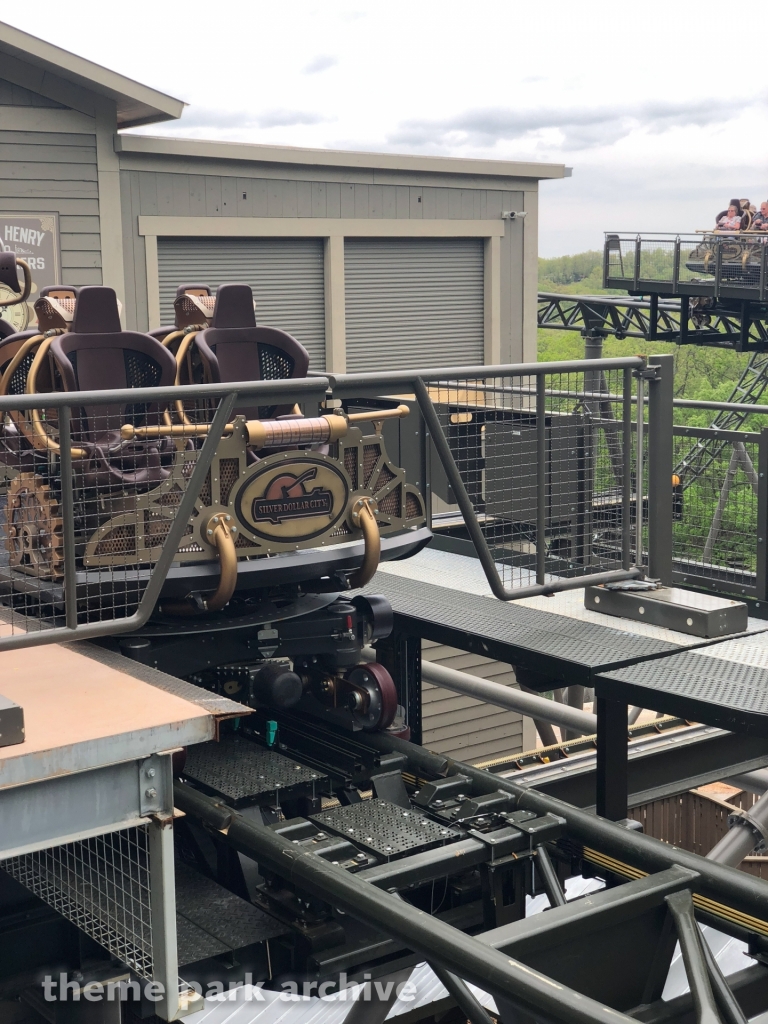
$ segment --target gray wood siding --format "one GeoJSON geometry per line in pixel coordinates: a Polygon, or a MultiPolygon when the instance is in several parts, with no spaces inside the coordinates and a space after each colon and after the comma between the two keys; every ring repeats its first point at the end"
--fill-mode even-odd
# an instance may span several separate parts
{"type": "MultiPolygon", "coordinates": [[[[132,169],[120,171],[123,211],[127,314],[129,326],[146,330],[148,325],[144,239],[138,235],[138,216],[362,218],[366,219],[498,219],[504,209],[522,209],[524,192],[479,188],[394,184],[378,184],[321,179],[322,171],[306,168],[306,181],[249,175],[238,169],[238,174],[211,174],[132,169]]],[[[519,361],[522,357],[522,234],[510,223],[501,242],[501,361],[519,361]]],[[[174,165],[194,167],[194,161],[174,161],[174,165]]]]}
{"type": "Polygon", "coordinates": [[[21,106],[28,106],[42,108],[62,109],[63,105],[55,101],[42,96],[25,88],[0,78],[0,105],[21,106]]]}
{"type": "MultiPolygon", "coordinates": [[[[59,214],[62,278],[61,283],[75,285],[98,284],[102,283],[97,169],[95,136],[71,133],[4,131],[0,128],[0,211],[55,212],[59,214]]],[[[0,82],[0,104],[11,102],[4,88],[6,83],[0,82]]],[[[56,106],[53,102],[22,103],[18,98],[15,105],[56,106]]]]}
{"type": "MultiPolygon", "coordinates": [[[[519,715],[444,689],[424,681],[422,685],[423,717],[423,745],[428,748],[470,763],[474,763],[521,752],[536,746],[531,722],[519,715]]],[[[508,665],[429,641],[422,641],[422,659],[507,685],[517,687],[514,672],[508,665]]]]}

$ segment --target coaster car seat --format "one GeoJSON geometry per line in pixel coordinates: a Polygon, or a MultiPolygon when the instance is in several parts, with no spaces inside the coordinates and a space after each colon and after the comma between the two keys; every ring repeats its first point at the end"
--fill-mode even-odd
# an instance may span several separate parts
{"type": "Polygon", "coordinates": [[[170,345],[174,352],[185,332],[191,328],[201,329],[208,325],[213,309],[214,302],[210,287],[205,284],[193,283],[178,286],[174,303],[175,323],[171,326],[164,326],[153,330],[148,333],[157,340],[170,345]],[[205,300],[209,301],[204,305],[205,300]]]}
{"type": "MultiPolygon", "coordinates": [[[[229,383],[306,377],[309,365],[309,356],[305,348],[294,338],[280,329],[256,325],[252,289],[246,284],[223,284],[217,291],[210,327],[197,334],[195,341],[207,378],[214,383],[229,383]]],[[[278,405],[267,407],[245,405],[237,408],[234,413],[250,419],[271,418],[292,414],[294,405],[278,405]]]]}
{"type": "MultiPolygon", "coordinates": [[[[122,330],[114,289],[100,286],[87,286],[79,290],[70,332],[53,339],[49,350],[65,391],[115,390],[174,385],[176,366],[173,355],[156,340],[144,334],[122,330]]],[[[82,407],[72,416],[72,442],[85,452],[85,460],[80,466],[86,486],[151,486],[167,478],[169,471],[162,462],[168,462],[175,449],[170,439],[137,442],[122,440],[120,429],[125,422],[142,427],[162,422],[163,407],[155,403],[138,402],[82,407]]]]}
{"type": "MultiPolygon", "coordinates": [[[[77,292],[75,287],[55,285],[44,287],[35,303],[38,327],[12,334],[0,340],[0,396],[25,394],[27,389],[27,378],[40,345],[49,337],[67,330],[72,319],[77,292]]],[[[0,461],[21,470],[29,470],[42,456],[31,439],[31,432],[25,419],[17,413],[11,413],[0,427],[0,461]]],[[[45,359],[36,375],[38,392],[49,392],[57,390],[53,380],[49,361],[45,359]]],[[[50,410],[46,418],[53,423],[57,418],[55,410],[50,410]]]]}

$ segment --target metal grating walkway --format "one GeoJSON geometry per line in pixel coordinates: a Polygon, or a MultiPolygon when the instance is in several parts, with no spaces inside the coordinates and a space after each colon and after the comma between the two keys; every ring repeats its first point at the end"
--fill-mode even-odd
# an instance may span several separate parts
{"type": "Polygon", "coordinates": [[[253,905],[181,862],[176,863],[176,901],[179,963],[184,966],[215,956],[231,954],[240,949],[286,934],[287,928],[253,905]]]}
{"type": "Polygon", "coordinates": [[[768,736],[768,633],[719,641],[698,649],[680,652],[662,660],[633,665],[600,674],[595,681],[598,696],[613,698],[733,731],[768,736]]]}
{"type": "Polygon", "coordinates": [[[617,628],[513,603],[507,603],[450,588],[380,572],[364,592],[384,595],[393,606],[398,627],[421,637],[529,669],[567,684],[592,685],[593,677],[599,672],[683,650],[684,644],[645,635],[636,635],[617,628]]]}

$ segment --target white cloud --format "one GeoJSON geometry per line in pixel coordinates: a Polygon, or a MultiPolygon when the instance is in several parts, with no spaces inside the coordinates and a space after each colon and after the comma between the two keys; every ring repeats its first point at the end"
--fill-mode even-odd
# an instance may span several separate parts
{"type": "Polygon", "coordinates": [[[311,75],[319,73],[329,69],[335,66],[339,63],[338,58],[330,55],[318,55],[309,62],[303,69],[304,74],[311,75]]]}
{"type": "MultiPolygon", "coordinates": [[[[173,4],[133,0],[130,18],[110,23],[117,15],[96,0],[71,0],[65,21],[53,0],[39,0],[5,15],[19,27],[190,103],[183,120],[139,130],[146,133],[304,146],[432,153],[492,158],[550,160],[575,166],[573,178],[541,185],[541,248],[547,255],[598,246],[604,229],[689,230],[707,225],[731,194],[768,199],[768,116],[764,70],[759,58],[726,58],[713,42],[723,34],[723,7],[701,0],[694,7],[662,0],[645,0],[641,18],[633,7],[610,0],[549,0],[544,9],[516,0],[477,0],[470,10],[462,0],[391,0],[386,6],[372,0],[297,0],[285,6],[230,0],[219,22],[210,20],[210,5],[188,0],[182,21],[173,4]]],[[[738,23],[758,34],[764,19],[764,0],[741,0],[738,23]]]]}

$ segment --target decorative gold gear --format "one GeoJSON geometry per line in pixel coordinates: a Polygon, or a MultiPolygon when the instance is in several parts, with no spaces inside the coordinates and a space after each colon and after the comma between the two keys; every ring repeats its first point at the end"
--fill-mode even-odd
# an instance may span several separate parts
{"type": "Polygon", "coordinates": [[[9,552],[11,567],[34,576],[47,579],[57,579],[63,575],[63,523],[58,502],[40,476],[30,473],[22,473],[11,481],[8,491],[8,523],[6,545],[9,552]]]}

